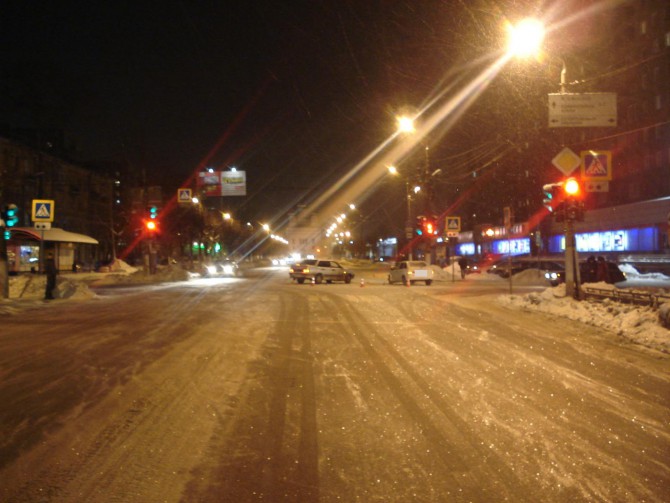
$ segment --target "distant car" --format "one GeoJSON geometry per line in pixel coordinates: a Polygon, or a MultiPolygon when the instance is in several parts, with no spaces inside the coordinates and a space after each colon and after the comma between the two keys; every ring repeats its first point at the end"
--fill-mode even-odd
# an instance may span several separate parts
{"type": "Polygon", "coordinates": [[[513,258],[510,265],[509,259],[505,258],[492,263],[487,273],[496,274],[503,278],[508,278],[523,271],[530,269],[535,269],[546,272],[559,271],[564,270],[564,265],[560,262],[555,260],[542,258],[527,258],[523,259],[513,258]]]}
{"type": "Polygon", "coordinates": [[[307,259],[292,265],[289,270],[289,274],[290,278],[300,284],[302,284],[307,280],[312,281],[316,284],[321,284],[322,282],[331,283],[334,281],[340,281],[349,284],[354,277],[354,273],[347,270],[337,262],[332,260],[316,259],[307,259]]]}
{"type": "Polygon", "coordinates": [[[235,261],[225,259],[227,260],[218,261],[210,264],[206,264],[203,269],[203,275],[209,277],[216,277],[220,276],[227,277],[235,277],[239,275],[239,267],[235,261]]]}
{"type": "Polygon", "coordinates": [[[425,261],[401,261],[391,268],[387,278],[390,285],[397,282],[405,284],[413,284],[418,281],[423,281],[427,286],[431,285],[434,279],[434,271],[425,261]]]}

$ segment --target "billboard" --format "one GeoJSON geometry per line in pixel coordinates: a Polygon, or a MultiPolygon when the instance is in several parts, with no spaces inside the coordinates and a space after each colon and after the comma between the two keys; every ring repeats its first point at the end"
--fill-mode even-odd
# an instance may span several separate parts
{"type": "Polygon", "coordinates": [[[198,192],[207,197],[217,197],[221,195],[220,172],[216,171],[204,171],[199,173],[196,182],[198,192]]]}
{"type": "Polygon", "coordinates": [[[221,196],[246,196],[246,171],[226,171],[221,173],[221,196]]]}
{"type": "Polygon", "coordinates": [[[246,171],[204,171],[198,173],[197,184],[198,191],[207,197],[242,196],[246,196],[246,171]]]}

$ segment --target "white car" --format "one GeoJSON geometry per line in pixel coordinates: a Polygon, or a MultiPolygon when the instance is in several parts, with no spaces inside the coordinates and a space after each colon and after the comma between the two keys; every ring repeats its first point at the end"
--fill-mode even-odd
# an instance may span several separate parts
{"type": "Polygon", "coordinates": [[[418,281],[422,281],[428,286],[432,284],[434,277],[434,271],[425,261],[402,261],[393,266],[390,271],[388,277],[389,285],[398,282],[405,284],[413,284],[418,281]]]}
{"type": "Polygon", "coordinates": [[[349,284],[354,276],[354,273],[343,268],[338,262],[330,260],[314,259],[307,259],[290,267],[289,272],[290,278],[300,284],[302,284],[307,280],[312,281],[317,284],[324,282],[331,283],[334,281],[342,281],[349,284]]]}

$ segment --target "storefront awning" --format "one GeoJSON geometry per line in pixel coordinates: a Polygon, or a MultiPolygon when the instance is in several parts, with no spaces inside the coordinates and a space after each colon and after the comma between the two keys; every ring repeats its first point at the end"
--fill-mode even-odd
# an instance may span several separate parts
{"type": "Polygon", "coordinates": [[[52,242],[65,242],[72,243],[95,244],[100,244],[97,240],[89,236],[71,232],[58,228],[53,228],[46,230],[37,230],[33,228],[21,227],[11,228],[12,236],[13,238],[18,237],[18,238],[25,237],[39,241],[52,242]]]}

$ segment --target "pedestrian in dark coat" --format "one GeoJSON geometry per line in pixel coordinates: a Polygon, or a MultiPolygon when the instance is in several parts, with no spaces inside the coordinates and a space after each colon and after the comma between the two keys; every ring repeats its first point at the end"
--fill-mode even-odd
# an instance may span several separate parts
{"type": "Polygon", "coordinates": [[[54,299],[53,293],[56,286],[56,277],[58,273],[53,253],[49,252],[46,259],[45,263],[46,285],[45,295],[45,299],[48,300],[54,299]]]}
{"type": "Polygon", "coordinates": [[[610,282],[609,278],[609,274],[608,265],[604,258],[600,255],[597,259],[597,282],[604,282],[608,283],[610,282]]]}

